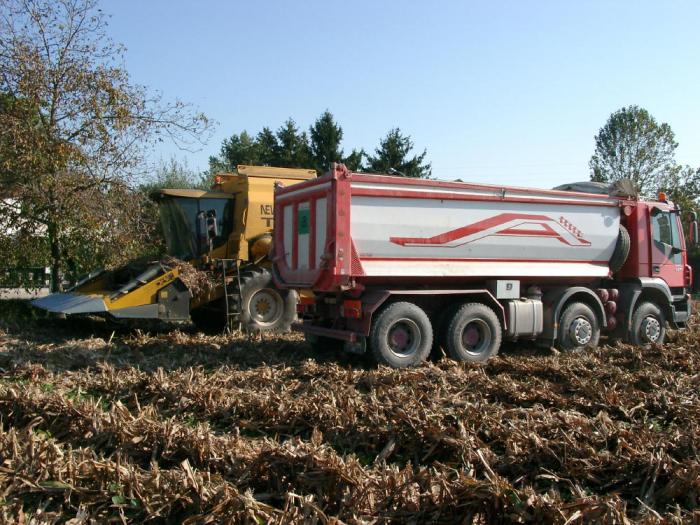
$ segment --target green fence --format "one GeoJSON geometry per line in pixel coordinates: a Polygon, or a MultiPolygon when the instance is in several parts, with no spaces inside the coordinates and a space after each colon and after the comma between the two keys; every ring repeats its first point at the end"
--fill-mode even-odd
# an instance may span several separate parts
{"type": "Polygon", "coordinates": [[[47,267],[29,267],[27,268],[0,268],[0,288],[18,288],[31,289],[50,288],[50,269],[47,267]]]}

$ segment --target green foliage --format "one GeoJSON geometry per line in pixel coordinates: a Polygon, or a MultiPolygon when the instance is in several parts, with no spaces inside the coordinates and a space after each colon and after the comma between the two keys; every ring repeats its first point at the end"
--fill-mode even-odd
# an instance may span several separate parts
{"type": "Polygon", "coordinates": [[[687,211],[697,211],[700,207],[700,168],[696,169],[689,166],[684,166],[674,170],[673,172],[662,180],[659,186],[659,190],[666,192],[670,199],[675,203],[679,205],[682,210],[687,211]]]}
{"type": "Polygon", "coordinates": [[[632,180],[642,195],[653,195],[668,177],[674,177],[679,168],[676,164],[675,153],[677,146],[673,132],[668,124],[664,123],[659,124],[645,109],[633,105],[614,112],[595,138],[595,151],[590,161],[591,180],[601,182],[612,182],[626,178],[632,180]]]}
{"type": "Polygon", "coordinates": [[[388,132],[384,138],[380,140],[380,145],[375,150],[375,156],[367,156],[367,170],[371,172],[386,173],[393,169],[408,177],[415,178],[430,178],[432,172],[431,163],[424,163],[427,153],[425,149],[421,154],[410,156],[414,146],[410,136],[402,134],[399,128],[394,128],[388,132]]]}
{"type": "Polygon", "coordinates": [[[312,163],[310,150],[308,136],[305,132],[300,132],[293,119],[289,118],[278,130],[276,134],[277,144],[274,150],[275,154],[274,162],[271,165],[283,167],[304,168],[308,168],[312,163]]]}
{"type": "Polygon", "coordinates": [[[309,133],[311,141],[310,147],[315,169],[319,172],[322,173],[328,170],[332,162],[340,162],[343,158],[343,151],[340,146],[343,138],[343,131],[341,126],[336,123],[332,114],[327,109],[315,122],[310,128],[309,133]]]}
{"type": "Polygon", "coordinates": [[[392,129],[380,143],[373,157],[368,157],[364,149],[354,149],[346,157],[342,148],[343,130],[327,109],[316,120],[307,133],[300,131],[293,119],[288,119],[275,133],[267,126],[253,138],[246,130],[223,141],[219,155],[210,157],[210,173],[234,170],[238,164],[246,164],[304,168],[314,168],[320,174],[325,173],[333,162],[342,162],[352,171],[368,171],[387,173],[391,168],[410,177],[429,178],[432,172],[430,163],[425,162],[427,154],[425,150],[419,155],[411,155],[414,146],[410,136],[404,136],[398,128],[392,129]],[[366,158],[369,165],[364,166],[366,158]]]}
{"type": "Polygon", "coordinates": [[[154,190],[163,188],[184,189],[200,189],[207,190],[212,186],[208,173],[197,173],[190,168],[186,160],[181,161],[174,157],[172,157],[166,161],[162,160],[153,175],[145,180],[138,188],[147,195],[154,190]]]}
{"type": "Polygon", "coordinates": [[[257,139],[252,137],[245,131],[238,134],[234,134],[228,139],[224,139],[221,149],[219,157],[210,157],[210,171],[214,173],[219,172],[230,172],[234,170],[237,165],[257,165],[261,163],[260,157],[261,147],[257,139]]]}

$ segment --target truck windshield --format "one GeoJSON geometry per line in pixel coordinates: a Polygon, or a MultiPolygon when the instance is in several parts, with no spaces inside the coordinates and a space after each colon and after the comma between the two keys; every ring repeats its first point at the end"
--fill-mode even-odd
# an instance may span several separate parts
{"type": "Polygon", "coordinates": [[[208,242],[206,229],[201,227],[202,223],[199,217],[213,211],[216,216],[218,235],[213,239],[212,247],[216,248],[225,244],[232,230],[233,212],[233,200],[224,198],[204,198],[200,199],[183,197],[173,197],[167,196],[159,201],[160,217],[168,254],[179,259],[188,260],[198,257],[208,251],[208,242]]]}

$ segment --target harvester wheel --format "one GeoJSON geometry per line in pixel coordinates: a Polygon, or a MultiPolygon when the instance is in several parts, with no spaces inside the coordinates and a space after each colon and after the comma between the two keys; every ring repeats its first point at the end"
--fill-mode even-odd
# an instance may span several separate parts
{"type": "Polygon", "coordinates": [[[259,331],[282,332],[288,331],[291,325],[296,319],[297,294],[293,291],[277,289],[274,285],[271,273],[266,269],[260,267],[241,273],[241,306],[240,320],[243,327],[247,332],[259,331]]]}
{"type": "Polygon", "coordinates": [[[481,303],[468,303],[460,306],[452,315],[448,322],[445,335],[446,346],[448,354],[455,360],[473,363],[484,363],[497,354],[500,348],[502,337],[502,328],[496,313],[489,307],[481,303]]]}
{"type": "Polygon", "coordinates": [[[632,330],[629,339],[630,343],[636,345],[662,344],[664,342],[666,333],[666,321],[662,310],[657,304],[650,302],[644,302],[636,308],[632,317],[632,330]]]}
{"type": "Polygon", "coordinates": [[[614,251],[609,263],[612,273],[617,273],[624,265],[628,257],[630,250],[631,242],[629,233],[623,225],[620,225],[619,229],[619,233],[614,251]]]}
{"type": "Polygon", "coordinates": [[[600,336],[600,327],[599,322],[594,312],[587,304],[580,302],[573,302],[566,307],[560,317],[558,334],[557,339],[557,347],[563,351],[578,351],[588,347],[595,348],[598,344],[600,336]]]}
{"type": "Polygon", "coordinates": [[[431,350],[433,339],[432,325],[425,311],[413,303],[405,302],[396,302],[383,309],[373,322],[369,338],[371,348],[374,357],[379,364],[383,364],[396,368],[400,368],[416,366],[424,362],[431,350]]]}

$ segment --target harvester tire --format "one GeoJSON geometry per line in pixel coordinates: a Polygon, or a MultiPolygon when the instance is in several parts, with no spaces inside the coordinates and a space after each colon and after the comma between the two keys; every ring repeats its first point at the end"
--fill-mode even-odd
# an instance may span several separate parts
{"type": "Polygon", "coordinates": [[[372,353],[377,363],[387,365],[393,368],[403,368],[416,366],[424,362],[430,353],[433,341],[433,332],[431,322],[424,310],[415,304],[407,302],[397,302],[391,304],[382,310],[372,323],[369,338],[372,353]]]}
{"type": "Polygon", "coordinates": [[[480,364],[484,363],[497,354],[500,348],[502,339],[502,328],[497,315],[492,309],[481,303],[466,303],[455,310],[447,325],[445,337],[447,351],[450,357],[459,361],[480,364]]]}
{"type": "Polygon", "coordinates": [[[572,302],[564,310],[559,319],[559,325],[556,345],[559,350],[566,351],[578,351],[588,348],[595,348],[598,344],[600,337],[600,325],[597,317],[591,307],[584,303],[580,302],[572,302]]]}
{"type": "Polygon", "coordinates": [[[629,255],[631,242],[629,233],[624,226],[620,225],[619,232],[614,251],[609,263],[612,273],[617,273],[624,265],[629,255]]]}
{"type": "Polygon", "coordinates": [[[241,304],[240,321],[244,330],[248,332],[264,331],[273,332],[287,332],[297,317],[296,308],[298,297],[296,292],[289,290],[280,290],[275,287],[270,271],[264,268],[255,268],[241,272],[240,287],[241,304]]]}

